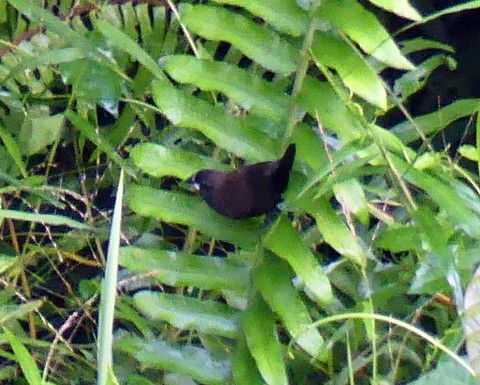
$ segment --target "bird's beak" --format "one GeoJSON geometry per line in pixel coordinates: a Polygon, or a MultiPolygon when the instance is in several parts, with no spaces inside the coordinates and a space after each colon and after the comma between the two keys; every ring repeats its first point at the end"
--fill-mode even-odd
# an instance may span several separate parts
{"type": "Polygon", "coordinates": [[[195,180],[195,176],[192,176],[186,180],[186,183],[188,183],[193,191],[198,192],[200,190],[200,186],[195,180]]]}

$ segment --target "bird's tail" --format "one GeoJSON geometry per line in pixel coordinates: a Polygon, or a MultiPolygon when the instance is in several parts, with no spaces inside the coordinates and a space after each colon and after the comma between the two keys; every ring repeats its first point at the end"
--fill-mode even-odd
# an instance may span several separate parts
{"type": "Polygon", "coordinates": [[[282,193],[286,188],[288,184],[290,171],[293,165],[294,160],[296,151],[296,144],[290,144],[286,150],[283,156],[279,161],[277,169],[273,178],[273,183],[275,191],[282,193]]]}
{"type": "Polygon", "coordinates": [[[290,172],[291,168],[292,168],[296,152],[296,145],[293,143],[287,147],[285,153],[281,159],[279,167],[279,170],[282,170],[282,172],[290,172]]]}

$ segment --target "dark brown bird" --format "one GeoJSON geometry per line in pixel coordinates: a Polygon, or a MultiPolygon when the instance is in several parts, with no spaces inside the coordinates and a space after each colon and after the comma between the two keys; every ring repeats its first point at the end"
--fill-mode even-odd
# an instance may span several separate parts
{"type": "Polygon", "coordinates": [[[285,190],[288,184],[290,171],[292,167],[296,151],[295,144],[290,144],[282,158],[274,161],[261,162],[243,167],[231,172],[226,172],[210,169],[199,170],[195,175],[187,180],[192,183],[211,207],[222,215],[232,218],[240,219],[258,216],[271,211],[282,199],[281,195],[285,190]]]}

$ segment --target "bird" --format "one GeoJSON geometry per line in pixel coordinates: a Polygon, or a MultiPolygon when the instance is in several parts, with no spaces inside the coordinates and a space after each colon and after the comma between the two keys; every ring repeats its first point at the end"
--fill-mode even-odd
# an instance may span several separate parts
{"type": "Polygon", "coordinates": [[[290,144],[281,158],[273,161],[267,161],[244,166],[236,170],[228,172],[211,169],[201,169],[187,180],[200,194],[211,208],[224,216],[235,219],[244,219],[258,216],[271,212],[282,199],[282,194],[285,190],[289,181],[289,174],[292,168],[296,151],[296,144],[290,144]]]}

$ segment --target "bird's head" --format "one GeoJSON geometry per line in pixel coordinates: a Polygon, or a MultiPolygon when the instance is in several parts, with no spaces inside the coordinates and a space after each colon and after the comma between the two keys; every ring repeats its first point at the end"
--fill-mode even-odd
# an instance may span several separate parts
{"type": "Polygon", "coordinates": [[[222,172],[208,169],[204,169],[199,171],[188,179],[187,178],[187,183],[191,184],[195,191],[197,191],[205,198],[210,197],[215,187],[220,185],[224,176],[222,172]]]}

